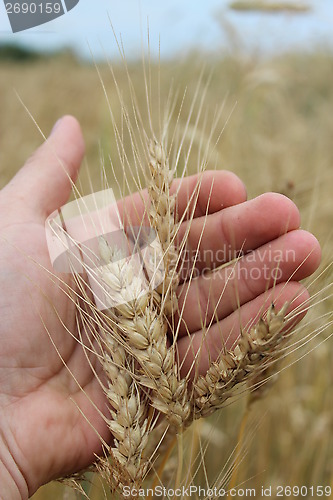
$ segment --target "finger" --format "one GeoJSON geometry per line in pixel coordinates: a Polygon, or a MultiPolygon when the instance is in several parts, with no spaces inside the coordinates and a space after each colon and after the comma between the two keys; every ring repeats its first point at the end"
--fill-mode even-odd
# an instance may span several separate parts
{"type": "Polygon", "coordinates": [[[257,248],[287,232],[298,228],[300,224],[300,217],[299,212],[295,204],[285,196],[275,193],[266,193],[256,198],[237,205],[228,207],[214,213],[208,217],[202,216],[190,222],[185,222],[180,226],[178,238],[179,243],[186,237],[186,246],[181,256],[182,267],[181,272],[181,278],[186,279],[193,266],[200,271],[213,269],[226,262],[233,260],[240,252],[246,253],[257,248]]]}
{"type": "Polygon", "coordinates": [[[207,171],[202,174],[193,175],[182,179],[176,179],[171,188],[171,193],[177,193],[177,211],[178,219],[182,218],[185,212],[190,215],[193,213],[194,218],[200,217],[218,212],[224,208],[233,206],[243,202],[247,199],[246,189],[242,181],[233,173],[229,171],[221,170],[223,171],[207,171]]]}
{"type": "Polygon", "coordinates": [[[307,290],[300,284],[296,282],[291,282],[280,284],[245,304],[218,323],[213,323],[208,330],[200,330],[189,336],[182,337],[178,342],[178,347],[179,359],[183,361],[181,370],[183,377],[193,369],[193,360],[196,359],[199,373],[205,374],[211,363],[217,359],[223,348],[231,349],[234,348],[239,337],[241,329],[248,329],[259,321],[260,317],[265,313],[273,301],[278,311],[287,301],[290,305],[287,312],[292,319],[287,322],[287,329],[291,329],[303,318],[306,313],[306,306],[309,296],[307,290]]]}
{"type": "MultiPolygon", "coordinates": [[[[176,208],[178,220],[193,212],[193,217],[199,217],[217,212],[224,208],[244,202],[247,196],[245,187],[241,180],[232,172],[224,171],[207,171],[202,174],[197,174],[181,179],[175,179],[171,185],[170,194],[176,194],[177,202],[176,208]]],[[[149,205],[149,197],[147,189],[135,193],[125,198],[119,202],[118,207],[121,216],[124,221],[125,226],[131,224],[135,226],[142,224],[140,223],[148,224],[147,209],[149,205]]]]}
{"type": "Polygon", "coordinates": [[[26,213],[31,211],[43,219],[66,202],[71,192],[72,184],[76,179],[84,153],[84,142],[79,124],[75,118],[70,116],[66,116],[59,120],[47,140],[35,152],[28,160],[24,166],[4,189],[4,195],[15,204],[17,209],[24,207],[26,213]]]}
{"type": "Polygon", "coordinates": [[[199,330],[210,322],[215,319],[221,320],[242,305],[254,299],[278,283],[285,282],[289,280],[298,281],[312,274],[319,265],[321,253],[319,243],[313,235],[305,231],[296,230],[286,234],[243,257],[234,265],[203,275],[182,286],[179,298],[179,311],[181,311],[180,335],[184,335],[189,330],[190,332],[199,330]]]}

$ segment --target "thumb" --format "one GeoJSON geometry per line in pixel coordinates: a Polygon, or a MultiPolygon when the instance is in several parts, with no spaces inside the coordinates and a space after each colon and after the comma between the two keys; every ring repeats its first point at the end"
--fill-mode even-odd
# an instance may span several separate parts
{"type": "Polygon", "coordinates": [[[73,182],[75,182],[84,154],[85,146],[80,126],[77,120],[71,116],[64,116],[55,125],[50,135],[42,145],[35,151],[22,168],[1,192],[16,203],[24,206],[25,210],[29,210],[44,219],[51,213],[66,202],[70,194],[73,182]]]}

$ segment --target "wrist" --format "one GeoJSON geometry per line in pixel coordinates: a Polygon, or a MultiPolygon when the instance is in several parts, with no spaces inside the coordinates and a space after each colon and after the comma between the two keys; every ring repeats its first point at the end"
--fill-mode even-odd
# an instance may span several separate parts
{"type": "Polygon", "coordinates": [[[27,485],[20,470],[6,445],[4,437],[0,429],[0,486],[1,484],[0,493],[0,498],[11,500],[26,500],[29,496],[27,485]]]}

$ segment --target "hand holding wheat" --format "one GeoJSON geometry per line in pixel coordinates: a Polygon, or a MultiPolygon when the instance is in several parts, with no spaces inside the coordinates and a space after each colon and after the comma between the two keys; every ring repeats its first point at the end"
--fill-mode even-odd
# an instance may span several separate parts
{"type": "MultiPolygon", "coordinates": [[[[94,461],[94,455],[101,453],[101,442],[97,432],[106,441],[110,441],[109,430],[97,409],[107,414],[104,394],[79,343],[68,331],[79,334],[75,306],[44,270],[52,271],[46,246],[44,225],[45,219],[51,212],[66,202],[71,190],[71,182],[59,165],[59,157],[72,180],[76,178],[83,155],[84,147],[79,125],[68,116],[56,128],[47,142],[33,156],[16,176],[0,193],[0,278],[2,294],[0,301],[0,484],[5,498],[27,498],[42,484],[54,478],[82,469],[94,461]],[[47,332],[51,332],[53,345],[47,332]],[[63,363],[71,370],[71,376],[63,363]]],[[[267,248],[274,252],[294,251],[295,260],[282,259],[278,280],[239,281],[236,295],[233,283],[224,272],[214,275],[221,261],[208,262],[209,272],[197,261],[198,277],[187,287],[185,278],[181,281],[177,292],[182,318],[179,328],[178,352],[185,375],[191,368],[193,359],[200,347],[199,370],[205,374],[209,365],[208,356],[217,356],[221,346],[221,330],[228,347],[239,334],[239,323],[248,324],[264,306],[268,307],[273,286],[280,306],[296,297],[291,307],[296,308],[309,297],[298,281],[313,273],[319,264],[320,252],[318,243],[312,235],[298,229],[300,222],[297,208],[284,196],[268,194],[247,202],[244,187],[237,177],[227,171],[203,174],[192,223],[187,236],[189,249],[210,249],[215,256],[219,248],[231,247],[235,252],[244,251],[246,256],[234,265],[250,270],[251,266],[262,268],[266,263],[262,256],[267,248]],[[207,323],[213,321],[209,337],[202,342],[203,317],[207,323]],[[223,304],[217,303],[223,289],[223,304]],[[192,342],[189,350],[189,337],[192,342]]],[[[177,193],[177,213],[180,218],[188,203],[188,196],[197,182],[194,176],[182,180],[177,193]]],[[[98,374],[103,377],[101,364],[92,356],[90,361],[98,374]]],[[[184,220],[179,229],[180,235],[188,230],[184,220]]],[[[140,197],[137,197],[136,216],[140,213],[140,197]]],[[[175,190],[179,185],[176,180],[170,188],[175,190]]]]}

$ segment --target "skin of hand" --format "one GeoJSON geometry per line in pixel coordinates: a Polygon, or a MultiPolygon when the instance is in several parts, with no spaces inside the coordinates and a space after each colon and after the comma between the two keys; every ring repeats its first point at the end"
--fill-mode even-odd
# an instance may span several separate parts
{"type": "MultiPolygon", "coordinates": [[[[105,398],[79,343],[75,315],[75,307],[61,289],[54,275],[47,248],[44,225],[46,217],[66,202],[71,192],[70,178],[75,182],[84,153],[84,143],[79,124],[73,117],[67,116],[58,121],[50,136],[9,183],[0,192],[0,374],[0,481],[3,498],[17,499],[29,497],[43,484],[53,479],[79,470],[91,464],[101,449],[100,436],[109,441],[108,429],[97,408],[107,416],[105,398]]],[[[181,306],[185,304],[183,317],[192,336],[193,345],[200,348],[202,312],[207,310],[207,317],[217,314],[220,321],[210,335],[210,346],[204,345],[205,351],[219,348],[220,331],[239,331],[239,320],[246,324],[264,305],[268,306],[273,293],[279,305],[291,300],[293,309],[309,298],[307,292],[298,281],[313,273],[320,263],[320,246],[312,234],[299,230],[300,218],[296,206],[285,196],[269,193],[246,202],[246,191],[241,181],[233,173],[222,171],[204,173],[188,238],[189,248],[195,248],[202,234],[200,248],[214,251],[227,247],[248,252],[237,265],[249,270],[253,265],[262,266],[267,262],[259,256],[268,248],[281,252],[293,250],[294,260],[281,261],[279,278],[276,284],[260,279],[255,281],[239,280],[236,286],[222,274],[211,273],[211,280],[200,274],[201,262],[196,265],[199,275],[189,290],[182,283],[178,298],[181,306]],[[213,289],[215,300],[223,290],[225,297],[215,312],[214,300],[208,300],[213,289]],[[234,297],[238,295],[241,304],[240,315],[234,297]]],[[[177,202],[179,215],[185,210],[188,193],[194,190],[198,177],[193,176],[174,183],[173,189],[178,189],[177,202]]],[[[180,356],[186,356],[189,340],[186,329],[181,327],[178,345],[180,356]]],[[[208,356],[202,356],[201,371],[208,367],[208,356]]],[[[97,372],[101,371],[98,360],[91,358],[97,372]]],[[[227,343],[232,344],[233,336],[226,334],[227,343]]],[[[184,363],[185,371],[190,366],[191,358],[184,363]]],[[[187,231],[185,221],[179,232],[187,231]]]]}

